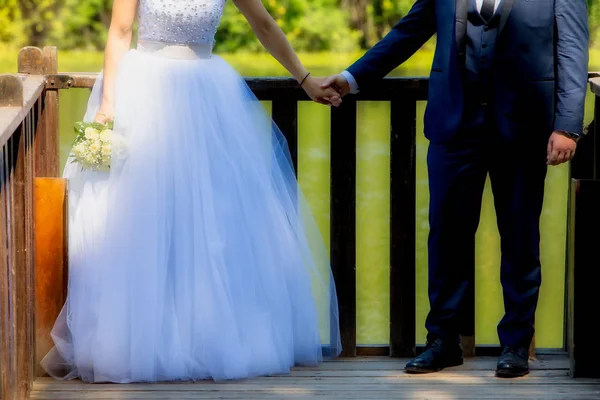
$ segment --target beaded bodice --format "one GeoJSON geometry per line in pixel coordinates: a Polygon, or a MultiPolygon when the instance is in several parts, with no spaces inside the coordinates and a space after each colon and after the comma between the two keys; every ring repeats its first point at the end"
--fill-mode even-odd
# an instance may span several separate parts
{"type": "Polygon", "coordinates": [[[138,41],[153,41],[177,44],[213,44],[215,34],[222,16],[226,0],[139,0],[138,13],[138,41]]]}

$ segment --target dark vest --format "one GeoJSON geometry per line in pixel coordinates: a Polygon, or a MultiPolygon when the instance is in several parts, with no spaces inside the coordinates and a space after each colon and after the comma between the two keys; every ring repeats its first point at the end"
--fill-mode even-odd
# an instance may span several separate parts
{"type": "MultiPolygon", "coordinates": [[[[464,116],[466,125],[470,125],[482,123],[485,116],[482,105],[488,103],[492,97],[491,81],[493,70],[494,53],[501,13],[497,12],[487,24],[477,10],[476,0],[469,0],[466,42],[465,73],[465,92],[466,112],[464,116]]],[[[498,10],[502,9],[500,4],[498,10]]]]}

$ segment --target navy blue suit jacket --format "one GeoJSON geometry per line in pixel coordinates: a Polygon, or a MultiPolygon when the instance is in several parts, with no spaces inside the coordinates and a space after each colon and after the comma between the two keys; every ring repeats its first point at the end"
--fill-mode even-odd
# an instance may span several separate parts
{"type": "MultiPolygon", "coordinates": [[[[554,129],[582,133],[588,67],[588,17],[586,0],[503,0],[500,6],[501,19],[496,46],[493,79],[495,110],[501,135],[517,140],[547,139],[554,129]]],[[[437,32],[437,44],[430,76],[429,97],[425,117],[425,134],[431,141],[444,142],[452,141],[460,129],[463,106],[463,77],[468,0],[418,0],[407,15],[392,29],[390,33],[348,69],[362,89],[382,78],[411,56],[437,32]]]]}

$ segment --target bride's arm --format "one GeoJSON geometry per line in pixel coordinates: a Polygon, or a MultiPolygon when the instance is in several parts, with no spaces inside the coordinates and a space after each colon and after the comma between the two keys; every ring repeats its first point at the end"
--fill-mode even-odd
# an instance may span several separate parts
{"type": "Polygon", "coordinates": [[[114,114],[114,93],[116,76],[118,69],[119,63],[130,48],[132,36],[132,31],[137,8],[138,0],[114,0],[113,4],[111,24],[108,33],[108,38],[105,51],[103,95],[100,109],[95,119],[96,122],[105,123],[113,120],[114,114]]]}
{"type": "MultiPolygon", "coordinates": [[[[301,62],[281,29],[265,8],[261,0],[233,0],[234,4],[242,13],[249,23],[254,32],[267,51],[283,66],[290,72],[299,83],[302,82],[302,86],[310,97],[315,101],[326,104],[330,104],[329,99],[333,97],[339,99],[338,94],[332,89],[320,90],[320,80],[308,75],[308,72],[301,62]]],[[[333,105],[339,105],[337,102],[333,105]]]]}

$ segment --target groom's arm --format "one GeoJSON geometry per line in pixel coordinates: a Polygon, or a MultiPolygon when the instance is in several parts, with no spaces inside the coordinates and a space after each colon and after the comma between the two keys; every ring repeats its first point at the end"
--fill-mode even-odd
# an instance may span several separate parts
{"type": "Polygon", "coordinates": [[[349,82],[352,92],[356,92],[359,87],[364,87],[384,77],[394,69],[409,58],[432,37],[436,30],[434,0],[417,0],[407,15],[399,21],[387,35],[361,58],[350,67],[343,74],[349,82]]]}
{"type": "Polygon", "coordinates": [[[557,35],[556,44],[556,80],[557,100],[555,114],[554,131],[563,131],[581,134],[583,129],[585,97],[587,88],[588,74],[588,58],[589,40],[587,4],[586,0],[555,0],[555,15],[557,35]]]}

